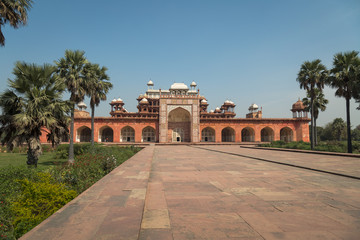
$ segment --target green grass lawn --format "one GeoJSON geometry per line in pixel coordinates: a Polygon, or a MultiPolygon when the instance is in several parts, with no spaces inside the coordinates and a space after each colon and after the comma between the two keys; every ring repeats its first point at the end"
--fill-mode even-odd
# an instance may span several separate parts
{"type": "MultiPolygon", "coordinates": [[[[0,152],[0,168],[6,167],[10,165],[15,166],[19,166],[24,165],[22,166],[27,166],[26,162],[27,160],[27,154],[25,153],[6,153],[2,152],[1,154],[0,152]]],[[[55,152],[43,152],[39,159],[38,166],[39,170],[45,169],[51,166],[57,165],[67,161],[67,159],[56,159],[55,156],[55,152]]]]}

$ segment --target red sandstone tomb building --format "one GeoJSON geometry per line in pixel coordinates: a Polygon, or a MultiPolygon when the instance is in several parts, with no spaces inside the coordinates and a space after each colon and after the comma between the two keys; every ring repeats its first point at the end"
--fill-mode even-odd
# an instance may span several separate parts
{"type": "MultiPolygon", "coordinates": [[[[214,110],[208,111],[207,99],[199,94],[194,81],[190,85],[190,89],[183,83],[173,83],[169,90],[154,89],[154,83],[150,80],[148,84],[148,89],[145,94],[138,97],[138,112],[128,112],[124,107],[124,103],[121,98],[111,100],[110,117],[95,117],[94,138],[97,142],[132,143],[143,143],[150,142],[167,143],[188,142],[195,143],[248,142],[266,142],[280,140],[287,141],[309,141],[309,118],[300,99],[292,105],[293,118],[262,118],[262,112],[256,104],[252,104],[249,108],[245,118],[235,118],[235,105],[232,101],[226,100],[221,107],[214,110]]],[[[78,104],[79,109],[75,113],[74,142],[90,142],[90,135],[91,119],[89,113],[85,111],[86,106],[83,102],[78,104]]],[[[46,141],[45,133],[41,141],[46,141]]]]}

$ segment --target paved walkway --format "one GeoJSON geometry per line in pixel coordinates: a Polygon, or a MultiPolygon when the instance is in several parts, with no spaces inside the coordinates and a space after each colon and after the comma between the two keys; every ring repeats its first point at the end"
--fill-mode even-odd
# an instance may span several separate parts
{"type": "MultiPolygon", "coordinates": [[[[360,180],[260,161],[246,157],[237,156],[211,151],[197,147],[181,146],[149,146],[119,167],[22,238],[25,239],[163,239],[319,239],[360,239],[360,180]]],[[[357,174],[360,167],[360,160],[355,161],[347,158],[307,154],[248,149],[242,149],[237,146],[205,146],[209,148],[249,156],[262,157],[273,160],[295,162],[329,170],[336,170],[350,175],[357,174]]]]}

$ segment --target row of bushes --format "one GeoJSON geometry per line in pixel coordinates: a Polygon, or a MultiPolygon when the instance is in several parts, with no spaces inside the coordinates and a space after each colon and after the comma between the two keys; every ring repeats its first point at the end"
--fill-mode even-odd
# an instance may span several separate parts
{"type": "MultiPolygon", "coordinates": [[[[315,150],[319,151],[336,152],[341,152],[346,153],[347,151],[347,145],[346,141],[321,141],[316,147],[315,145],[315,150]]],[[[287,143],[283,141],[274,141],[269,144],[261,144],[258,146],[265,147],[285,148],[292,149],[296,149],[311,150],[311,146],[310,143],[301,141],[297,142],[289,142],[287,143]]],[[[353,146],[353,153],[360,153],[360,142],[358,141],[354,141],[352,142],[353,146]]]]}
{"type": "MultiPolygon", "coordinates": [[[[52,167],[42,172],[36,169],[30,169],[24,166],[20,167],[8,167],[0,169],[0,179],[4,179],[0,183],[0,239],[17,239],[30,230],[78,195],[141,149],[133,147],[114,147],[100,146],[90,149],[89,145],[85,144],[83,145],[75,145],[78,150],[76,153],[75,162],[73,165],[65,164],[52,167]]],[[[63,146],[56,151],[60,153],[69,146],[63,146]]]]}

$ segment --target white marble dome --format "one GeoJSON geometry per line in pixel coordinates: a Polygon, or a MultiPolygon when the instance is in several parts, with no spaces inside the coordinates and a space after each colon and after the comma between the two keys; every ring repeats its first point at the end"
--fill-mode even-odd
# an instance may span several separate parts
{"type": "Polygon", "coordinates": [[[189,89],[187,85],[183,83],[175,83],[171,85],[170,89],[173,90],[187,90],[189,89]]]}
{"type": "Polygon", "coordinates": [[[76,105],[80,108],[87,108],[87,105],[82,101],[80,102],[76,105]]]}

